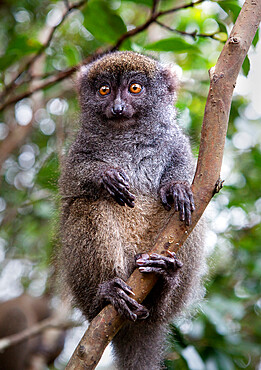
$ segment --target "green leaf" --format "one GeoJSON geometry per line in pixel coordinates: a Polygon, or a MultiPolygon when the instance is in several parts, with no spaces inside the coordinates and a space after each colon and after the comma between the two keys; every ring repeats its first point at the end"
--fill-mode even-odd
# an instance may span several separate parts
{"type": "MultiPolygon", "coordinates": [[[[7,54],[3,57],[0,58],[0,71],[3,71],[4,70],[13,64],[15,60],[13,59],[17,56],[14,55],[16,54],[10,53],[8,54],[7,54]]],[[[20,58],[15,59],[18,60],[22,57],[20,56],[20,58]]]]}
{"type": "Polygon", "coordinates": [[[222,42],[226,42],[227,40],[227,33],[221,32],[218,33],[214,35],[214,39],[218,40],[222,42]]]}
{"type": "Polygon", "coordinates": [[[84,25],[92,34],[96,38],[100,41],[105,42],[112,44],[116,42],[121,35],[127,31],[126,25],[124,23],[121,17],[114,12],[109,6],[108,2],[100,0],[94,0],[89,2],[83,13],[84,15],[84,25]]]}
{"type": "Polygon", "coordinates": [[[6,51],[6,52],[11,51],[20,51],[20,53],[24,54],[29,53],[33,51],[37,51],[41,46],[41,44],[38,40],[29,38],[27,37],[29,36],[21,34],[23,35],[17,35],[15,39],[11,40],[6,51]]]}
{"type": "Polygon", "coordinates": [[[237,1],[219,1],[218,3],[223,10],[229,15],[232,17],[233,22],[235,22],[241,10],[241,8],[238,3],[237,1]]]}
{"type": "Polygon", "coordinates": [[[172,51],[177,53],[194,52],[199,52],[199,50],[196,46],[185,41],[184,39],[176,37],[172,37],[172,38],[165,39],[157,41],[153,43],[146,45],[145,48],[146,49],[158,51],[172,51]]]}
{"type": "Polygon", "coordinates": [[[122,2],[131,2],[144,5],[151,7],[153,3],[153,1],[151,0],[122,0],[122,2]]]}
{"type": "Polygon", "coordinates": [[[16,38],[11,40],[5,52],[4,56],[0,58],[0,70],[4,70],[5,69],[14,63],[18,61],[25,55],[27,55],[38,51],[41,47],[42,46],[40,42],[34,39],[27,38],[29,37],[25,35],[18,35],[20,36],[16,36],[16,38]]]}
{"type": "Polygon", "coordinates": [[[250,61],[248,57],[249,56],[246,56],[242,66],[243,73],[247,78],[250,68],[250,61]]]}
{"type": "Polygon", "coordinates": [[[215,21],[218,23],[220,32],[228,34],[227,33],[227,29],[224,23],[217,20],[215,21]]]}
{"type": "Polygon", "coordinates": [[[56,154],[52,154],[45,165],[41,168],[37,176],[36,180],[38,185],[39,185],[43,188],[48,189],[55,192],[57,189],[57,184],[59,173],[59,163],[58,158],[56,154]]]}
{"type": "Polygon", "coordinates": [[[132,43],[130,38],[128,38],[120,45],[119,50],[132,50],[132,43]]]}
{"type": "Polygon", "coordinates": [[[74,66],[78,63],[80,62],[81,58],[80,54],[77,48],[73,45],[66,44],[63,48],[64,54],[66,56],[68,64],[68,66],[74,66]]]}
{"type": "Polygon", "coordinates": [[[255,48],[257,44],[257,43],[259,40],[259,29],[258,29],[255,35],[252,43],[255,48]]]}
{"type": "Polygon", "coordinates": [[[232,360],[225,354],[218,350],[214,350],[212,356],[209,357],[208,363],[210,363],[215,369],[222,370],[224,369],[229,370],[234,370],[235,368],[232,360]]]}

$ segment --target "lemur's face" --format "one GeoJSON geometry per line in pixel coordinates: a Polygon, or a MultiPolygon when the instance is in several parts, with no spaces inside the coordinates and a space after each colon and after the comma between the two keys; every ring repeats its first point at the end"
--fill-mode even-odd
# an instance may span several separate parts
{"type": "Polygon", "coordinates": [[[169,71],[165,69],[153,59],[131,52],[120,52],[105,56],[89,65],[83,66],[80,72],[79,85],[80,98],[82,110],[88,112],[93,117],[105,119],[109,125],[130,125],[135,124],[140,117],[151,117],[152,113],[157,111],[157,106],[161,111],[163,106],[159,103],[164,101],[164,105],[173,104],[174,88],[173,76],[170,76],[169,71]]]}

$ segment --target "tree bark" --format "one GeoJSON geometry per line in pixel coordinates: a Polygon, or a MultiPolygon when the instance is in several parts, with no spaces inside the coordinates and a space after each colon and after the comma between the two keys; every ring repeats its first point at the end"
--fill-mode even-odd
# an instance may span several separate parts
{"type": "MultiPolygon", "coordinates": [[[[188,227],[178,220],[177,216],[172,217],[165,229],[160,234],[151,252],[161,253],[167,249],[171,251],[177,251],[183,244],[197,223],[213,195],[218,191],[221,184],[219,179],[230,110],[233,91],[241,67],[261,20],[261,0],[246,0],[236,22],[216,64],[210,71],[210,87],[206,105],[202,128],[199,154],[197,167],[193,183],[193,190],[196,209],[193,213],[192,224],[188,227]]],[[[94,369],[98,363],[105,348],[124,323],[124,319],[120,317],[112,306],[108,305],[94,318],[77,347],[66,368],[67,370],[94,369]]],[[[135,299],[141,303],[156,282],[156,277],[152,274],[144,276],[136,269],[127,282],[132,288],[135,293],[135,299]]]]}

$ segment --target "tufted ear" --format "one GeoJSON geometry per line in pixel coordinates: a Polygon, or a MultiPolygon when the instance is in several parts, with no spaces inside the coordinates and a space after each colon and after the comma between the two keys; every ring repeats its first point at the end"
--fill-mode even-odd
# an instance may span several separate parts
{"type": "Polygon", "coordinates": [[[78,93],[80,93],[83,81],[84,81],[86,76],[88,75],[88,71],[89,71],[90,66],[89,64],[87,65],[83,65],[77,70],[75,78],[76,90],[77,88],[78,93]]]}
{"type": "Polygon", "coordinates": [[[172,65],[168,65],[170,66],[164,66],[161,72],[166,84],[168,89],[171,94],[174,94],[175,98],[176,98],[179,88],[180,85],[178,77],[176,72],[172,65]]]}

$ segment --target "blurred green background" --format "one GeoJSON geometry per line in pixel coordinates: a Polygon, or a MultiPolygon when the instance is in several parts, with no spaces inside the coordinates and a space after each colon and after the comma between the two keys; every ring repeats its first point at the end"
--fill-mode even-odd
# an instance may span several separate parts
{"type": "MultiPolygon", "coordinates": [[[[0,300],[6,300],[19,295],[25,291],[34,296],[40,296],[46,289],[53,271],[52,262],[52,252],[56,242],[56,227],[58,216],[57,185],[59,166],[66,148],[78,126],[78,105],[73,69],[96,53],[111,50],[118,44],[120,50],[133,50],[155,56],[164,62],[176,64],[176,71],[182,81],[177,105],[180,123],[184,130],[190,135],[194,151],[197,156],[202,121],[209,84],[208,69],[215,65],[216,61],[242,5],[241,1],[200,1],[198,5],[174,11],[178,7],[189,4],[188,0],[140,1],[115,0],[111,1],[95,0],[77,2],[30,0],[4,1],[0,2],[0,156],[1,178],[0,213],[0,300]],[[145,23],[151,16],[153,5],[157,5],[156,12],[172,9],[139,33],[137,28],[145,23]],[[126,32],[136,29],[136,34],[130,37],[126,32]],[[117,43],[125,33],[124,41],[117,43]]],[[[209,253],[209,275],[206,285],[206,296],[197,314],[171,327],[166,364],[168,369],[218,370],[231,369],[261,369],[261,230],[260,225],[261,209],[261,49],[257,32],[245,62],[234,93],[221,177],[225,180],[224,188],[212,201],[206,212],[210,227],[207,242],[209,253]]],[[[73,345],[70,331],[66,344],[67,349],[55,364],[55,368],[62,370],[73,345]]],[[[100,368],[113,368],[108,365],[100,368]]]]}

